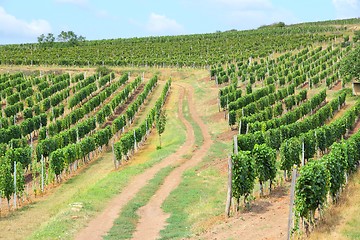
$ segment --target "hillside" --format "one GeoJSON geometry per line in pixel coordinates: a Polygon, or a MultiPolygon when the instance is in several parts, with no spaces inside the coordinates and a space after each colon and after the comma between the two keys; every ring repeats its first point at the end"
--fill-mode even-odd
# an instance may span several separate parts
{"type": "Polygon", "coordinates": [[[75,47],[69,47],[64,43],[57,43],[52,47],[42,46],[38,44],[5,45],[0,47],[0,56],[1,64],[14,65],[50,65],[73,66],[95,66],[100,65],[136,67],[144,66],[155,67],[200,67],[209,66],[220,63],[226,63],[237,60],[260,57],[266,57],[270,55],[302,48],[314,44],[328,41],[340,37],[351,28],[355,24],[359,24],[360,19],[349,19],[323,22],[298,24],[279,28],[261,28],[257,30],[239,31],[232,31],[217,33],[176,36],[154,37],[87,41],[75,47]]]}
{"type": "Polygon", "coordinates": [[[352,81],[356,76],[346,70],[346,65],[354,64],[359,47],[356,37],[360,26],[360,18],[288,25],[278,24],[261,27],[255,30],[222,32],[191,35],[86,41],[71,47],[63,43],[56,43],[52,46],[38,44],[0,45],[0,95],[1,99],[0,134],[0,228],[5,230],[0,234],[0,239],[265,239],[287,239],[289,216],[292,216],[291,229],[293,238],[322,237],[330,235],[338,239],[356,239],[359,230],[351,226],[357,221],[350,214],[344,215],[337,207],[359,211],[355,197],[359,195],[358,176],[360,149],[360,98],[352,95],[352,81]],[[232,205],[224,211],[228,198],[228,169],[229,158],[232,165],[232,205]],[[166,114],[165,133],[159,132],[159,117],[166,114]],[[293,165],[297,165],[296,186],[291,184],[293,165]],[[293,193],[295,201],[290,204],[293,193]],[[289,205],[294,212],[289,214],[289,205]]]}

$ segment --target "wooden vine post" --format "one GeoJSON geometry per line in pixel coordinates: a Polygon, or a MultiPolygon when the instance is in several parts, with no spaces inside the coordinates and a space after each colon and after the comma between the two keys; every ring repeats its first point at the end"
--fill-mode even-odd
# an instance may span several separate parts
{"type": "Polygon", "coordinates": [[[237,155],[238,153],[238,146],[237,135],[235,135],[234,138],[234,154],[237,155]]]}
{"type": "Polygon", "coordinates": [[[18,208],[17,207],[17,190],[16,192],[17,188],[17,181],[16,177],[17,173],[16,165],[16,161],[14,161],[14,209],[18,208]]]}
{"type": "Polygon", "coordinates": [[[136,135],[135,128],[133,132],[134,140],[134,152],[138,151],[137,150],[137,144],[136,139],[136,135]]]}
{"type": "Polygon", "coordinates": [[[228,187],[227,196],[225,212],[226,217],[230,217],[230,210],[232,198],[232,165],[232,160],[230,155],[228,158],[228,187]]]}
{"type": "Polygon", "coordinates": [[[220,98],[220,93],[218,93],[217,104],[218,104],[218,108],[219,112],[221,111],[221,107],[220,98]]]}
{"type": "MultiPolygon", "coordinates": [[[[225,212],[226,217],[229,217],[230,215],[230,211],[232,199],[232,173],[233,165],[231,155],[229,155],[228,160],[228,185],[227,198],[225,212]]],[[[238,155],[238,148],[237,135],[235,135],[234,138],[234,154],[238,155]]]]}
{"type": "Polygon", "coordinates": [[[305,164],[305,144],[303,139],[302,144],[302,158],[301,159],[302,163],[301,161],[303,167],[305,164]]]}
{"type": "Polygon", "coordinates": [[[288,234],[287,239],[290,240],[291,236],[291,233],[293,225],[293,208],[294,204],[295,186],[297,174],[297,167],[298,166],[294,165],[292,173],[292,178],[290,194],[290,203],[289,210],[288,227],[288,234]]]}
{"type": "Polygon", "coordinates": [[[115,169],[117,169],[118,168],[117,163],[116,156],[115,155],[114,144],[112,141],[112,147],[113,161],[115,169]]]}
{"type": "Polygon", "coordinates": [[[44,157],[45,156],[41,155],[41,191],[44,192],[44,157]]]}
{"type": "Polygon", "coordinates": [[[240,135],[241,134],[242,120],[239,121],[238,134],[240,135]]]}

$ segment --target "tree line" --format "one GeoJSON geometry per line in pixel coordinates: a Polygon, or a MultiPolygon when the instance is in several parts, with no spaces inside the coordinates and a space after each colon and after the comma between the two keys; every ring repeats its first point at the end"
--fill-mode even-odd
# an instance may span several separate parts
{"type": "Polygon", "coordinates": [[[58,42],[66,43],[66,45],[71,46],[76,46],[85,41],[86,39],[84,36],[80,35],[79,36],[72,31],[61,31],[61,32],[55,39],[55,35],[52,33],[48,33],[47,35],[43,34],[42,34],[37,38],[38,42],[41,46],[47,46],[49,47],[54,46],[55,40],[57,39],[58,42]]]}

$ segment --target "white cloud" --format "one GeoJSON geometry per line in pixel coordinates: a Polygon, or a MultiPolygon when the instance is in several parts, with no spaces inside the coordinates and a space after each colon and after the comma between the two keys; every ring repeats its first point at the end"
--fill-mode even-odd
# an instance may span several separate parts
{"type": "Polygon", "coordinates": [[[175,20],[169,18],[164,15],[160,15],[155,13],[151,13],[149,17],[148,21],[146,25],[146,30],[150,32],[150,33],[159,34],[180,34],[184,32],[184,27],[175,20]]]}
{"type": "Polygon", "coordinates": [[[360,17],[360,0],[332,0],[332,2],[335,8],[336,12],[336,17],[339,18],[345,18],[360,17]]]}
{"type": "Polygon", "coordinates": [[[13,37],[34,37],[44,33],[48,33],[51,32],[51,27],[49,23],[45,20],[39,19],[28,22],[24,20],[16,18],[16,17],[6,12],[4,8],[0,6],[0,36],[13,37]]]}

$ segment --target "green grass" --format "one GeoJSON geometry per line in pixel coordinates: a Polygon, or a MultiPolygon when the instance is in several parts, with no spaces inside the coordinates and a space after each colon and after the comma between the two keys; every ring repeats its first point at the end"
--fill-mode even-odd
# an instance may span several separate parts
{"type": "MultiPolygon", "coordinates": [[[[169,117],[167,128],[162,136],[163,142],[164,143],[162,149],[152,151],[146,154],[145,161],[138,163],[130,164],[119,171],[105,173],[103,178],[91,185],[78,190],[67,200],[60,204],[57,204],[53,211],[52,217],[41,225],[28,239],[68,239],[73,237],[79,229],[85,227],[87,222],[105,208],[110,200],[120,192],[131,180],[135,176],[143,172],[166,157],[177,150],[185,141],[185,127],[177,117],[169,117]],[[74,212],[71,208],[70,204],[76,202],[81,202],[83,207],[78,212],[74,212]],[[172,127],[176,127],[177,131],[169,131],[172,127]]],[[[77,188],[77,182],[82,181],[85,173],[82,173],[63,184],[58,190],[66,193],[66,188],[77,188]]],[[[150,140],[155,146],[157,141],[157,136],[153,135],[150,140]]],[[[168,111],[170,116],[175,116],[175,109],[168,111]]],[[[111,160],[111,157],[105,160],[111,160]]],[[[89,165],[89,168],[94,167],[89,165]]]]}
{"type": "MultiPolygon", "coordinates": [[[[208,90],[212,84],[189,79],[185,81],[193,86],[195,91],[196,107],[202,119],[208,126],[213,142],[207,155],[196,167],[189,169],[184,172],[182,181],[177,189],[175,189],[165,201],[162,206],[163,210],[171,215],[167,221],[168,225],[160,233],[162,239],[179,239],[191,236],[197,233],[200,233],[206,229],[209,223],[213,222],[216,217],[223,214],[226,197],[226,188],[225,186],[227,177],[226,173],[221,173],[219,167],[215,167],[218,164],[223,167],[223,162],[226,157],[232,150],[232,142],[224,142],[217,140],[217,136],[225,131],[228,127],[225,121],[220,122],[212,120],[212,115],[217,112],[217,106],[207,104],[214,96],[208,90]]],[[[195,130],[195,136],[202,136],[200,128],[192,119],[185,118],[191,123],[195,130]]]]}
{"type": "Polygon", "coordinates": [[[213,167],[209,167],[209,165],[214,159],[224,157],[224,151],[228,151],[231,146],[230,144],[219,142],[215,142],[210,149],[210,154],[197,166],[186,171],[183,175],[183,180],[177,189],[175,189],[165,201],[162,207],[163,207],[164,211],[171,214],[170,218],[167,220],[168,224],[160,233],[161,235],[161,239],[176,239],[188,237],[195,233],[200,232],[204,230],[203,225],[208,219],[223,213],[224,204],[226,196],[226,189],[224,186],[224,182],[226,182],[226,175],[219,174],[219,170],[213,167]]]}
{"type": "MultiPolygon", "coordinates": [[[[49,239],[55,236],[60,239],[67,239],[73,236],[77,230],[85,226],[87,220],[92,218],[106,207],[108,201],[115,196],[128,184],[132,177],[141,173],[148,168],[152,166],[171,153],[166,153],[164,154],[155,154],[159,157],[153,157],[151,160],[140,165],[134,165],[117,172],[113,172],[103,179],[95,184],[84,192],[80,192],[71,198],[68,204],[75,202],[80,202],[83,204],[83,208],[78,212],[73,212],[70,205],[65,207],[48,222],[32,235],[29,239],[49,239]],[[76,219],[72,219],[72,216],[76,216],[76,219]]],[[[77,183],[72,183],[75,188],[77,183]]]]}
{"type": "Polygon", "coordinates": [[[346,237],[347,239],[358,240],[360,239],[360,228],[359,230],[360,222],[358,215],[357,218],[354,218],[350,221],[346,223],[346,228],[347,229],[343,230],[342,235],[346,237]]]}
{"type": "Polygon", "coordinates": [[[187,99],[184,99],[183,102],[183,113],[184,117],[192,126],[194,130],[195,141],[195,145],[198,146],[202,145],[203,141],[204,141],[202,133],[200,128],[198,124],[196,124],[194,120],[191,118],[189,110],[188,103],[187,99]]]}
{"type": "MultiPolygon", "coordinates": [[[[228,120],[225,120],[225,118],[218,119],[214,121],[213,115],[218,113],[218,105],[213,103],[209,104],[212,100],[216,99],[219,89],[220,88],[212,89],[211,88],[214,84],[214,82],[204,82],[194,81],[189,83],[194,87],[195,91],[195,95],[194,99],[196,99],[196,104],[197,110],[201,113],[200,116],[201,118],[206,124],[209,128],[212,139],[215,140],[218,135],[223,133],[229,130],[228,120]]],[[[222,112],[222,116],[224,116],[224,112],[222,112]]]]}
{"type": "Polygon", "coordinates": [[[128,239],[132,238],[132,236],[136,228],[136,225],[139,219],[139,215],[136,213],[139,208],[145,205],[160,187],[166,177],[174,169],[173,165],[160,170],[155,176],[154,178],[149,181],[148,185],[144,186],[134,198],[125,206],[120,215],[115,221],[113,226],[104,239],[128,239]]]}
{"type": "MultiPolygon", "coordinates": [[[[136,227],[136,223],[138,219],[138,217],[136,213],[137,209],[146,204],[152,195],[145,192],[143,193],[139,193],[139,199],[134,200],[126,206],[120,217],[116,220],[116,224],[110,232],[106,239],[114,239],[112,238],[121,239],[126,239],[131,238],[132,234],[136,227]]],[[[183,99],[183,113],[184,117],[192,126],[194,130],[195,140],[195,145],[200,146],[204,141],[202,133],[200,128],[192,118],[191,118],[187,99],[183,99]]],[[[157,188],[155,190],[155,186],[147,186],[139,192],[148,191],[144,189],[146,189],[154,194],[157,188]]],[[[183,157],[188,159],[192,157],[192,154],[188,154],[183,156],[183,157]]],[[[192,182],[193,184],[193,180],[189,180],[192,182]]]]}

